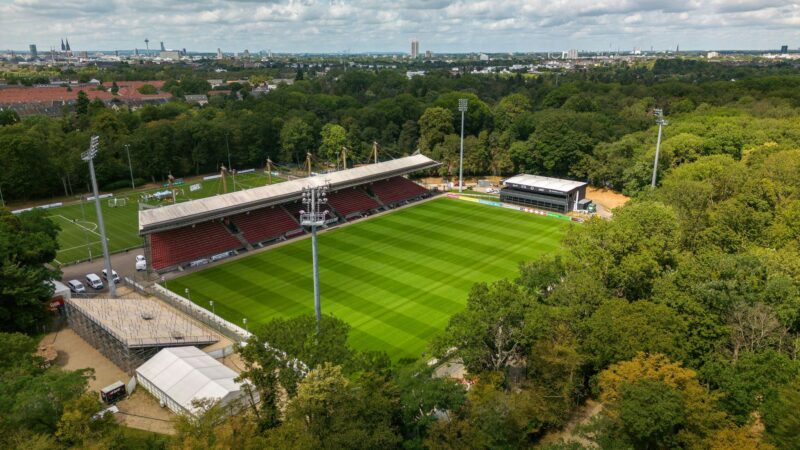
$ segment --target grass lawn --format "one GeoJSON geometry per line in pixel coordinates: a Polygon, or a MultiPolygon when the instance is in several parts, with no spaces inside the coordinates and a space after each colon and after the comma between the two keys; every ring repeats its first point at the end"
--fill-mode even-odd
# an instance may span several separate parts
{"type": "MultiPolygon", "coordinates": [[[[321,234],[319,239],[322,312],[339,317],[351,325],[351,343],[355,348],[365,350],[384,350],[394,359],[420,356],[433,336],[443,330],[450,316],[463,309],[469,289],[476,282],[515,276],[518,263],[546,253],[558,252],[567,224],[559,220],[511,210],[451,199],[441,198],[321,234]]],[[[313,314],[313,292],[310,239],[305,239],[169,281],[167,288],[184,295],[184,288],[189,287],[192,301],[209,310],[209,300],[214,300],[216,313],[227,319],[240,324],[245,316],[251,326],[279,317],[291,317],[301,314],[313,314]]]]}
{"type": "MultiPolygon", "coordinates": [[[[92,201],[55,208],[47,209],[49,217],[62,227],[59,236],[60,249],[55,260],[62,264],[67,264],[84,260],[102,255],[101,241],[97,227],[96,205],[92,201]]],[[[166,190],[166,187],[144,191],[128,192],[115,195],[116,198],[127,198],[127,206],[110,207],[107,199],[101,200],[110,252],[114,253],[142,245],[142,240],[138,233],[138,202],[143,194],[166,190]]],[[[221,179],[197,181],[175,187],[178,192],[177,198],[179,202],[213,196],[223,193],[221,179]],[[201,186],[199,190],[191,191],[189,186],[198,182],[201,186]]],[[[251,188],[266,185],[267,177],[260,170],[252,173],[236,175],[236,190],[251,188]]],[[[233,190],[233,179],[229,176],[228,181],[229,192],[233,190]]],[[[273,183],[283,180],[273,176],[273,183]]],[[[157,204],[158,200],[149,200],[150,204],[157,204]]]]}

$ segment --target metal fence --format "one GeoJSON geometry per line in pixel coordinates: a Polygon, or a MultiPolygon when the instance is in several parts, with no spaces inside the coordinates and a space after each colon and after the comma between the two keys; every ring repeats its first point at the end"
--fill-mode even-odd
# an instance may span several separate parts
{"type": "Polygon", "coordinates": [[[219,332],[235,342],[240,342],[248,340],[253,334],[233,323],[228,321],[197,305],[185,298],[169,290],[158,284],[152,284],[149,288],[144,288],[146,292],[155,296],[200,322],[219,332]]]}

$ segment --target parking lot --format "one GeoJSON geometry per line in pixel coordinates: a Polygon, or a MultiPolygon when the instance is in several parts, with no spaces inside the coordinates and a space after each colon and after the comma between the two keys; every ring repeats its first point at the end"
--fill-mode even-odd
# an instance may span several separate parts
{"type": "MultiPolygon", "coordinates": [[[[102,278],[102,271],[105,267],[103,258],[98,258],[93,261],[67,266],[62,268],[62,282],[66,283],[70,280],[75,279],[84,284],[88,295],[108,293],[108,286],[104,279],[104,289],[96,290],[89,287],[85,277],[89,273],[95,273],[102,278]]],[[[142,280],[146,277],[146,272],[137,272],[135,269],[135,259],[136,255],[144,253],[142,248],[137,248],[129,251],[110,255],[111,259],[112,269],[117,272],[120,278],[128,277],[138,280],[142,280]]]]}

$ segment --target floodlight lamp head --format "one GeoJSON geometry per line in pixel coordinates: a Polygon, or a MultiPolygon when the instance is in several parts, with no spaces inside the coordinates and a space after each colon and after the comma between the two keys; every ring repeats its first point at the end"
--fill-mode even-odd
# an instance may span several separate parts
{"type": "Polygon", "coordinates": [[[468,105],[468,100],[466,99],[459,99],[458,104],[458,109],[460,112],[464,112],[467,111],[468,105]]]}

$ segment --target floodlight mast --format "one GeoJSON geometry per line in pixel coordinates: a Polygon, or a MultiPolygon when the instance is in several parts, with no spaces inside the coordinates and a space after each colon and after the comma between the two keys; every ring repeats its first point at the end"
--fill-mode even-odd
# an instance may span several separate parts
{"type": "Polygon", "coordinates": [[[459,193],[461,193],[463,189],[463,165],[464,143],[464,132],[465,112],[467,111],[468,99],[459,99],[458,104],[458,109],[461,113],[461,125],[460,148],[459,171],[459,193]]]}
{"type": "Polygon", "coordinates": [[[99,136],[91,136],[90,146],[88,150],[81,153],[81,159],[88,162],[93,190],[101,242],[104,258],[104,262],[106,273],[106,280],[109,285],[109,293],[112,298],[116,298],[116,288],[110,258],[106,236],[102,211],[94,167],[93,160],[97,153],[99,145],[99,136]]]}
{"type": "Polygon", "coordinates": [[[302,200],[308,211],[300,211],[301,225],[306,226],[311,228],[312,236],[312,255],[315,309],[316,321],[316,332],[318,336],[320,332],[321,310],[319,275],[318,247],[317,240],[317,228],[324,225],[329,211],[320,211],[320,208],[327,203],[327,199],[326,195],[328,188],[327,184],[319,186],[309,186],[303,189],[302,200]]]}
{"type": "Polygon", "coordinates": [[[659,108],[654,110],[656,117],[656,124],[659,126],[658,131],[657,143],[652,176],[651,188],[656,188],[657,174],[658,162],[660,154],[660,148],[662,137],[662,132],[663,126],[668,125],[668,121],[664,117],[662,109],[659,108]]]}

